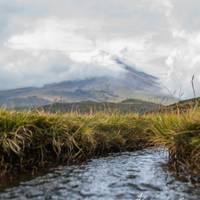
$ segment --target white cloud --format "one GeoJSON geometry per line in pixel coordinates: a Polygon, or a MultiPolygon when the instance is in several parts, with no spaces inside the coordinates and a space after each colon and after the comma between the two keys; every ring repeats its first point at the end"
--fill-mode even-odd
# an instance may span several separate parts
{"type": "Polygon", "coordinates": [[[200,17],[199,10],[200,2],[197,0],[126,0],[108,0],[104,1],[90,0],[83,1],[65,0],[58,1],[54,0],[49,1],[29,0],[31,1],[19,0],[0,0],[0,9],[1,13],[0,24],[0,67],[1,89],[33,85],[41,85],[45,83],[87,77],[95,75],[114,74],[120,74],[122,69],[113,61],[113,57],[118,56],[126,60],[141,70],[159,77],[162,83],[167,86],[170,90],[178,90],[181,86],[186,97],[192,96],[192,92],[190,82],[192,75],[195,74],[195,84],[200,96],[200,28],[200,17]]]}
{"type": "Polygon", "coordinates": [[[33,28],[33,31],[26,30],[25,32],[18,35],[15,35],[9,38],[7,43],[5,45],[13,49],[32,50],[48,50],[65,51],[69,52],[86,51],[90,50],[92,47],[92,42],[88,39],[81,35],[76,33],[77,27],[75,24],[70,24],[70,22],[68,21],[56,20],[52,20],[46,19],[48,20],[40,21],[40,23],[36,23],[36,27],[33,28]]]}

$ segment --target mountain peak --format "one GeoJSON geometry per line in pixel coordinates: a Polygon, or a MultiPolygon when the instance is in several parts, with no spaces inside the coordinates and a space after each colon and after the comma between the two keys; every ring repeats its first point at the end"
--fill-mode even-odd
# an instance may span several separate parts
{"type": "Polygon", "coordinates": [[[144,72],[139,71],[135,67],[128,64],[122,59],[118,58],[114,58],[114,60],[123,70],[124,68],[124,73],[118,76],[114,76],[111,74],[99,77],[97,76],[80,80],[76,80],[66,81],[45,85],[40,88],[32,88],[20,89],[5,91],[0,91],[0,104],[10,107],[17,106],[39,106],[45,104],[50,104],[56,101],[68,102],[91,101],[103,102],[107,101],[111,101],[115,102],[123,100],[129,98],[139,99],[152,101],[163,98],[163,94],[157,78],[144,72]]]}

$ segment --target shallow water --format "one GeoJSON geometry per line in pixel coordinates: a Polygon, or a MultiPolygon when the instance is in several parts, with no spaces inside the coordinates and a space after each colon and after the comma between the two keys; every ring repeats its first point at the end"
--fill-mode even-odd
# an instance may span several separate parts
{"type": "Polygon", "coordinates": [[[163,164],[167,162],[167,152],[162,149],[155,149],[149,149],[133,152],[129,152],[117,154],[112,154],[107,157],[93,159],[79,166],[61,166],[51,170],[45,175],[37,177],[30,181],[22,182],[17,186],[7,189],[0,193],[0,199],[21,199],[19,200],[28,199],[57,199],[61,200],[72,199],[90,199],[88,200],[103,199],[108,200],[115,199],[158,200],[179,200],[183,199],[188,200],[192,199],[196,200],[200,199],[200,187],[195,186],[187,182],[183,182],[179,181],[163,167],[163,164]]]}

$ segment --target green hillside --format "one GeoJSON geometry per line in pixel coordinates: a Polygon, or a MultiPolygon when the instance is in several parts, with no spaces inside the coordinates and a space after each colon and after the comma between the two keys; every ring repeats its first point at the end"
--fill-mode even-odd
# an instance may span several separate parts
{"type": "Polygon", "coordinates": [[[56,103],[40,107],[38,108],[45,111],[54,112],[78,112],[82,113],[105,112],[116,112],[114,111],[126,113],[131,112],[137,112],[142,113],[150,111],[157,110],[161,107],[163,107],[159,104],[157,104],[140,100],[132,99],[128,99],[118,103],[108,102],[101,102],[87,101],[71,103],[56,103]]]}

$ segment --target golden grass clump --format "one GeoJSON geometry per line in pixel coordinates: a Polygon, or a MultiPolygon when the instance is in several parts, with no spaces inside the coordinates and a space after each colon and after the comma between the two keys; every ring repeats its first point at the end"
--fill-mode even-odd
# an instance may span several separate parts
{"type": "Polygon", "coordinates": [[[152,142],[155,144],[163,145],[169,149],[169,164],[172,169],[179,173],[182,173],[190,175],[195,175],[200,174],[200,110],[196,108],[195,109],[191,109],[186,112],[180,114],[176,112],[155,114],[151,116],[154,121],[152,128],[151,127],[152,133],[152,142]]]}

